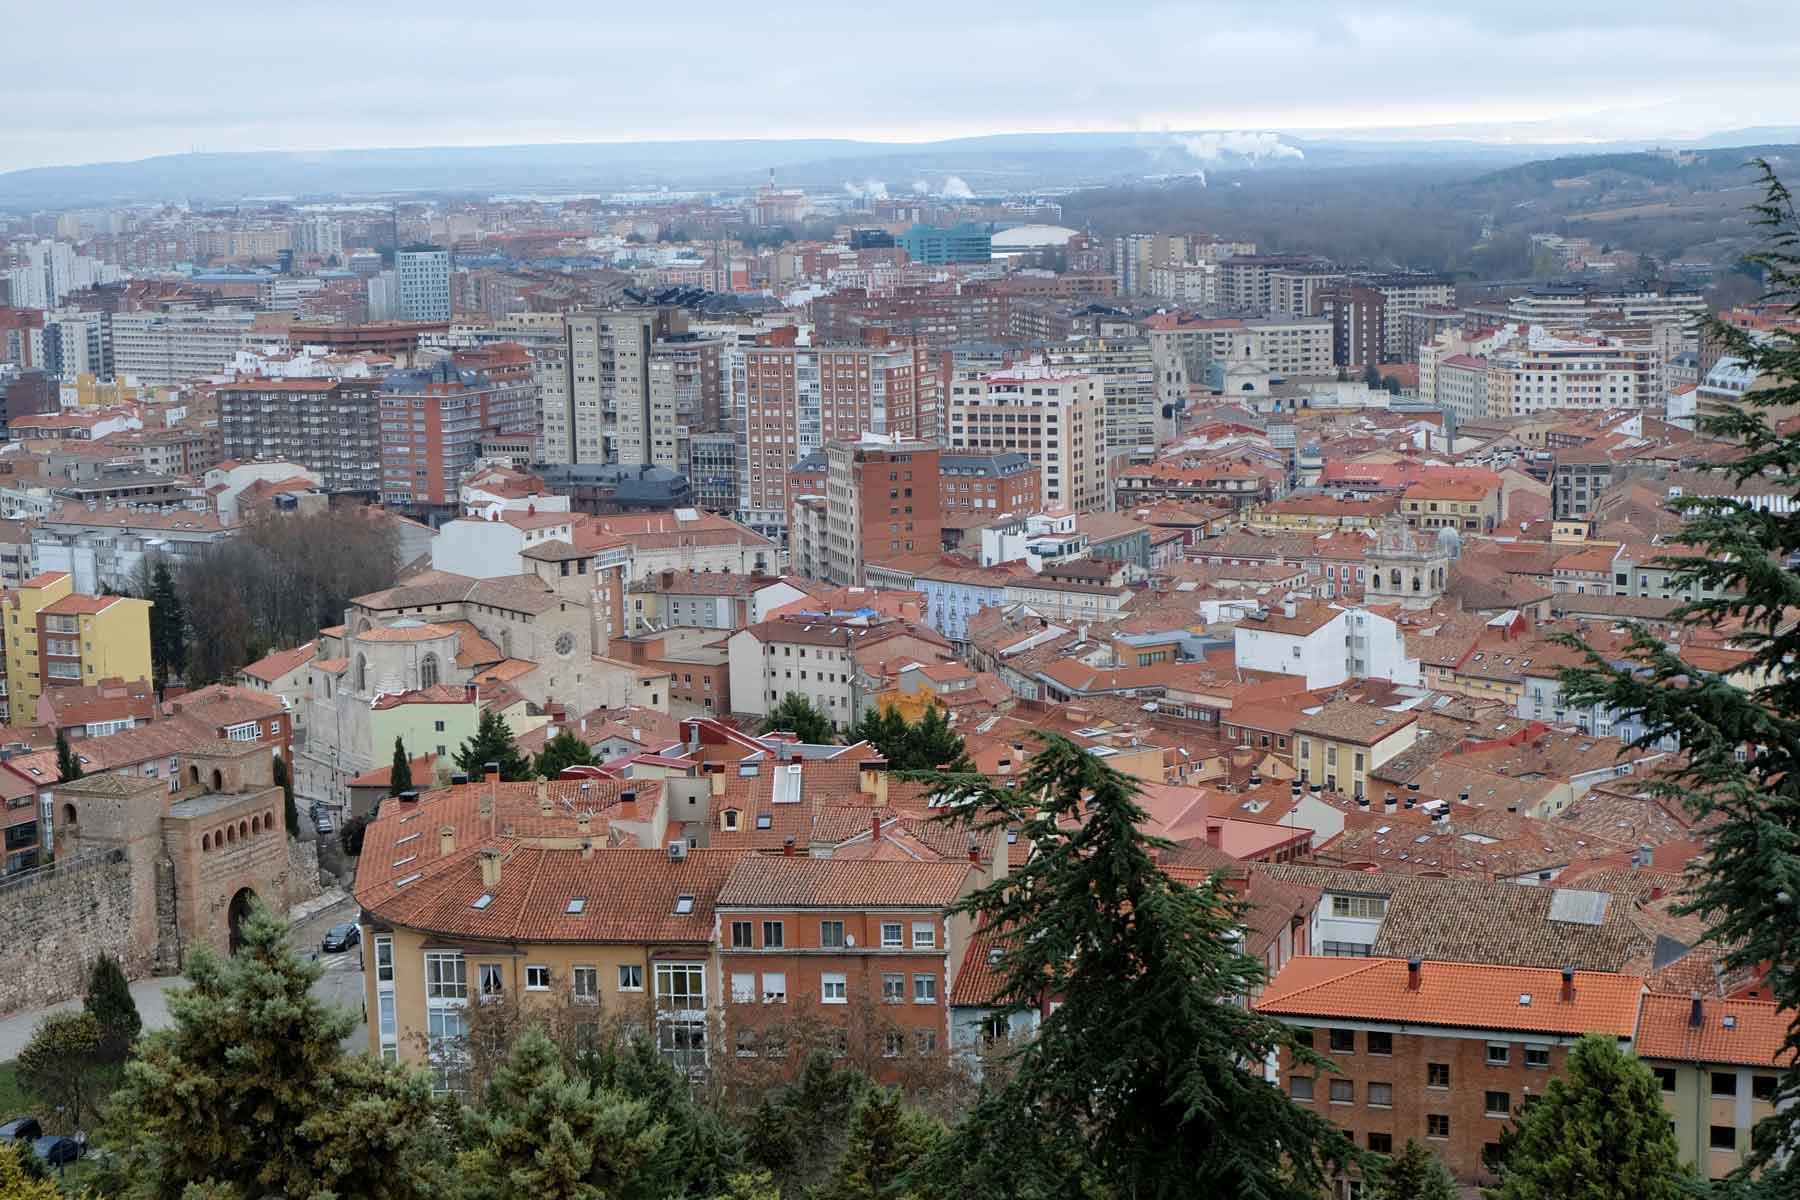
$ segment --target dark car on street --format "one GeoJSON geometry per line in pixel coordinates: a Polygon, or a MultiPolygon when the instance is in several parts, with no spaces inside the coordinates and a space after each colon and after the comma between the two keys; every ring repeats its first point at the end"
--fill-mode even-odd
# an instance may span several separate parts
{"type": "Polygon", "coordinates": [[[348,950],[360,943],[360,928],[354,923],[341,923],[334,926],[325,934],[321,946],[323,952],[330,953],[348,950]]]}
{"type": "Polygon", "coordinates": [[[43,1136],[40,1123],[36,1118],[22,1117],[9,1120],[0,1125],[0,1142],[34,1141],[43,1136]]]}
{"type": "Polygon", "coordinates": [[[83,1147],[75,1138],[66,1136],[46,1136],[37,1138],[32,1144],[32,1149],[35,1156],[47,1165],[59,1167],[75,1161],[82,1155],[83,1147]]]}

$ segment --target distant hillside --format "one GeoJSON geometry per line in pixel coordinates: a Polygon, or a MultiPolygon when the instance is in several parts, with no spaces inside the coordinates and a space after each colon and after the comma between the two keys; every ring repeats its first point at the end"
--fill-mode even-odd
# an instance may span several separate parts
{"type": "Polygon", "coordinates": [[[1489,170],[1577,148],[1468,141],[1313,139],[1277,134],[1142,132],[997,135],[912,144],[828,139],[730,140],[171,155],[134,161],[29,169],[0,174],[0,207],[13,209],[199,198],[227,202],[256,197],[451,193],[612,191],[646,187],[740,190],[763,183],[772,168],[781,184],[833,190],[874,180],[898,195],[919,188],[940,191],[952,175],[979,193],[1122,183],[1151,176],[1240,169],[1276,171],[1414,164],[1489,170]]]}

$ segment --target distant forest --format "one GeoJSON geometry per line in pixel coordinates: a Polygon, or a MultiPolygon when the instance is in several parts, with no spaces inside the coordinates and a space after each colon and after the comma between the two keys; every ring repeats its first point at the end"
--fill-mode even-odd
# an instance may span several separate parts
{"type": "Polygon", "coordinates": [[[1489,173],[1462,167],[1399,166],[1249,171],[1213,174],[1204,185],[1196,178],[1166,184],[1084,190],[1063,196],[1064,224],[1108,237],[1127,232],[1196,230],[1252,241],[1265,253],[1321,253],[1352,266],[1443,271],[1471,280],[1522,278],[1552,269],[1532,251],[1529,234],[1544,232],[1586,237],[1603,246],[1636,252],[1660,263],[1690,255],[1726,265],[1736,260],[1750,234],[1743,210],[1755,173],[1744,164],[1755,153],[1795,154],[1794,146],[1709,151],[1687,166],[1655,154],[1606,154],[1544,160],[1489,173]]]}

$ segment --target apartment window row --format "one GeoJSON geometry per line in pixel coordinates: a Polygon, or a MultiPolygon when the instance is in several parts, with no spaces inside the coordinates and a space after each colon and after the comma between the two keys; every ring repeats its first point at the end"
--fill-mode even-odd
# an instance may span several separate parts
{"type": "MultiPolygon", "coordinates": [[[[821,920],[820,925],[819,947],[829,949],[852,948],[843,920],[821,920]]],[[[756,922],[749,920],[731,920],[730,925],[730,944],[733,949],[757,949],[756,922]]],[[[910,923],[910,947],[914,949],[937,949],[937,927],[935,921],[915,921],[910,923]]],[[[880,949],[904,949],[908,947],[906,922],[881,922],[879,937],[880,949]]],[[[785,922],[781,920],[766,920],[761,923],[761,949],[785,949],[785,922]]]]}

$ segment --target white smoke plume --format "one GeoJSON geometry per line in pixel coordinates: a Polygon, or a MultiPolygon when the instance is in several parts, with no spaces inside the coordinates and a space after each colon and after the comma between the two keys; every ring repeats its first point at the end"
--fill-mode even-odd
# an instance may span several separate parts
{"type": "Polygon", "coordinates": [[[1224,155],[1234,155],[1254,161],[1264,159],[1301,159],[1305,156],[1300,149],[1282,142],[1277,134],[1266,132],[1225,132],[1191,135],[1173,135],[1175,141],[1192,157],[1202,162],[1215,163],[1224,155]]]}
{"type": "Polygon", "coordinates": [[[888,191],[885,182],[871,179],[864,182],[846,181],[843,186],[847,193],[852,197],[858,199],[883,200],[888,198],[888,191]]]}
{"type": "Polygon", "coordinates": [[[974,193],[967,183],[959,177],[952,175],[945,180],[941,195],[946,199],[952,199],[965,200],[974,198],[974,193]]]}
{"type": "Polygon", "coordinates": [[[931,190],[929,183],[925,179],[914,180],[911,186],[912,192],[917,195],[924,196],[929,195],[931,190]]]}

